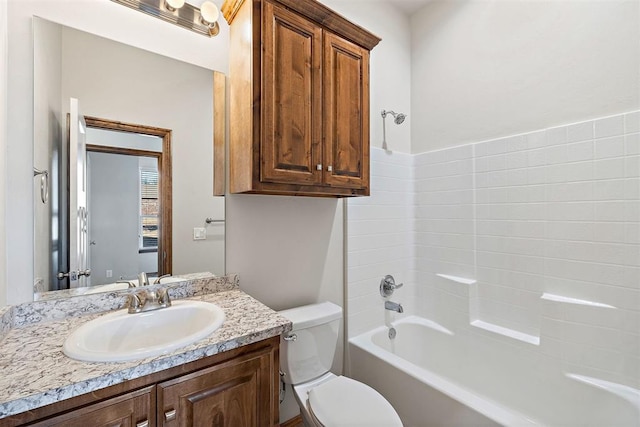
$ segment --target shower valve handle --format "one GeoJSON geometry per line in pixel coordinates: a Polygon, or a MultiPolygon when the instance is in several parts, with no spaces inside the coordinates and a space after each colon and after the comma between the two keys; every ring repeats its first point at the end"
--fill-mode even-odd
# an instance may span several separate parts
{"type": "Polygon", "coordinates": [[[396,284],[394,279],[392,275],[387,275],[380,281],[380,293],[382,297],[386,298],[392,295],[395,290],[403,286],[403,283],[396,284]]]}

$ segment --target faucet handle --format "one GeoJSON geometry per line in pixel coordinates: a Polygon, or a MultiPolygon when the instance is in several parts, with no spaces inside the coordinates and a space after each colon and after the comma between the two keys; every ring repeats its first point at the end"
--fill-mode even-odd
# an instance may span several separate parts
{"type": "Polygon", "coordinates": [[[387,298],[393,294],[394,290],[399,288],[403,286],[403,283],[397,284],[396,285],[395,280],[392,275],[387,275],[380,281],[380,293],[382,297],[387,298]]]}
{"type": "Polygon", "coordinates": [[[161,279],[173,276],[170,274],[165,274],[158,277],[154,280],[154,284],[159,284],[161,283],[161,279]]]}
{"type": "Polygon", "coordinates": [[[164,288],[166,289],[160,289],[157,291],[158,299],[158,303],[166,307],[172,306],[171,305],[171,301],[169,293],[169,288],[164,288]]]}
{"type": "Polygon", "coordinates": [[[117,280],[116,283],[118,283],[127,284],[129,289],[131,288],[135,288],[136,287],[135,283],[129,280],[117,280]]]}
{"type": "Polygon", "coordinates": [[[127,295],[128,309],[128,313],[135,313],[139,311],[144,304],[143,296],[146,301],[146,292],[141,292],[139,293],[132,293],[127,295]]]}

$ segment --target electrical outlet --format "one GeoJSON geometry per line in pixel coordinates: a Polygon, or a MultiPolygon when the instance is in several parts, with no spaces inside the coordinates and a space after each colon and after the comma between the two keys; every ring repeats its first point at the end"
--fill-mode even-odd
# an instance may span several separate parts
{"type": "Polygon", "coordinates": [[[113,271],[111,270],[106,270],[106,276],[107,278],[111,278],[113,274],[113,271]]]}

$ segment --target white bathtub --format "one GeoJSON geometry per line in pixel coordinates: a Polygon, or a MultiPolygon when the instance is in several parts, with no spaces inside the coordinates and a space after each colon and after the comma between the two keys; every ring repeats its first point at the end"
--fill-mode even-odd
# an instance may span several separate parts
{"type": "Polygon", "coordinates": [[[640,392],[632,388],[573,373],[564,372],[547,357],[524,346],[492,340],[468,330],[454,334],[436,323],[416,316],[409,316],[393,324],[398,334],[392,341],[388,337],[388,328],[382,327],[349,340],[351,376],[374,387],[389,400],[399,413],[405,426],[522,426],[537,425],[560,426],[640,426],[640,392]]]}

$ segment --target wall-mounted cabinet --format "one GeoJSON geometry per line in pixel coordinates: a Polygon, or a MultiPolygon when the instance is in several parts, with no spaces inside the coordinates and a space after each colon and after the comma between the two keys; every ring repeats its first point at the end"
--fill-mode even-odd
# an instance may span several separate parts
{"type": "Polygon", "coordinates": [[[230,188],[232,193],[247,193],[345,197],[369,195],[369,52],[379,42],[379,38],[345,19],[315,0],[226,0],[221,9],[231,28],[230,71],[231,114],[230,141],[230,188]]]}

